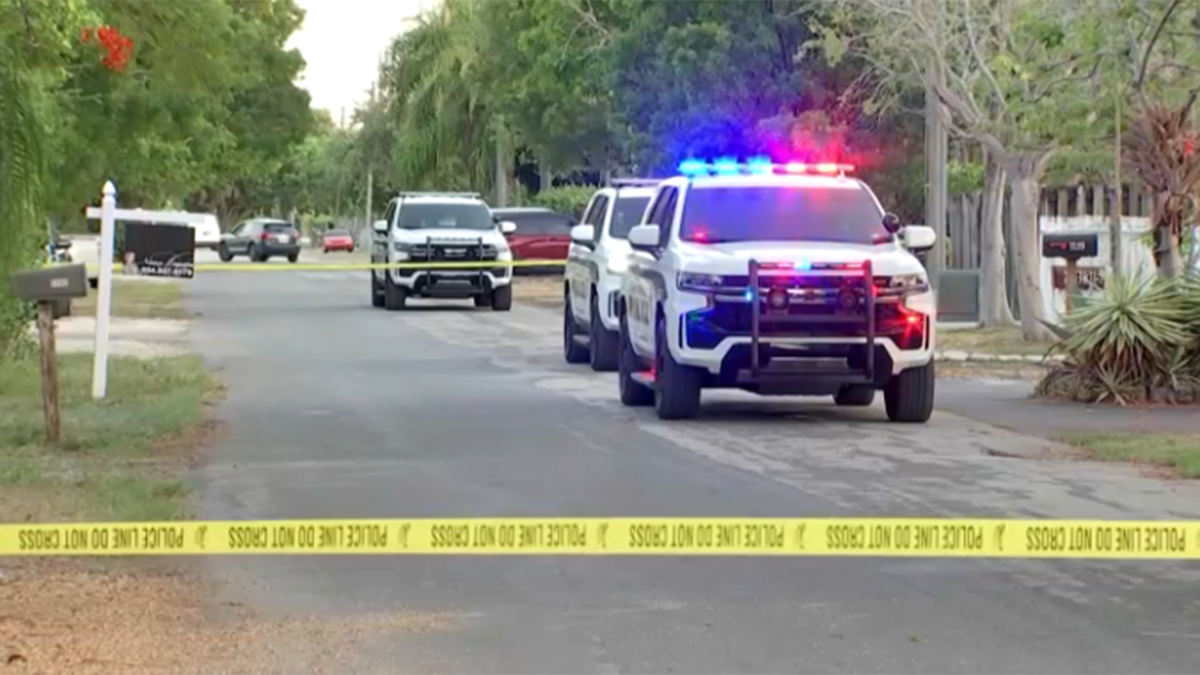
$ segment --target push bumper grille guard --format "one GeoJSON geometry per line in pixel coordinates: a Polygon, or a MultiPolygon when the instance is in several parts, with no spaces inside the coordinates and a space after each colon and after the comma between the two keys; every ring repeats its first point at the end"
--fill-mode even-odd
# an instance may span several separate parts
{"type": "MultiPolygon", "coordinates": [[[[763,302],[762,269],[779,269],[751,259],[749,263],[750,337],[750,374],[755,381],[763,377],[761,355],[762,329],[764,325],[784,326],[827,325],[833,324],[865,328],[865,364],[862,373],[864,381],[875,381],[876,299],[871,260],[863,261],[859,275],[851,276],[843,266],[830,266],[824,269],[837,270],[837,277],[857,279],[857,283],[848,283],[844,288],[851,291],[854,302],[845,314],[813,315],[798,315],[789,313],[790,298],[787,288],[767,288],[767,302],[763,302]],[[772,313],[772,304],[779,305],[773,309],[781,309],[782,313],[772,313]],[[855,289],[861,290],[861,302],[855,289]],[[783,298],[782,305],[777,299],[783,298]]],[[[822,276],[822,268],[815,266],[805,276],[822,276]]],[[[803,337],[809,334],[801,329],[794,332],[795,337],[803,337]]],[[[786,337],[785,333],[773,331],[771,338],[786,337]]],[[[812,373],[819,376],[827,373],[812,373]]]]}
{"type": "MultiPolygon", "coordinates": [[[[424,245],[424,259],[414,262],[438,263],[455,262],[477,262],[496,260],[496,251],[484,243],[481,237],[472,242],[468,241],[440,241],[427,236],[424,245]],[[460,249],[464,252],[460,255],[447,255],[447,249],[456,251],[460,249]]],[[[426,269],[414,269],[413,274],[425,272],[425,283],[427,287],[435,286],[438,281],[437,272],[446,270],[433,267],[426,269]]],[[[487,268],[480,267],[476,272],[474,280],[479,288],[487,288],[488,284],[486,276],[487,268]]],[[[470,279],[465,275],[455,277],[455,280],[470,279]]],[[[450,270],[455,272],[469,270],[450,270]]]]}

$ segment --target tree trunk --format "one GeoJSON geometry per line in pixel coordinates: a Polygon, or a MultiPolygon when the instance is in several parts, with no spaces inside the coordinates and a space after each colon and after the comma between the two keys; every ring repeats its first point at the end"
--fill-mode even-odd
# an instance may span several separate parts
{"type": "Polygon", "coordinates": [[[982,211],[980,226],[981,250],[981,277],[979,290],[980,322],[985,327],[1016,325],[1007,298],[1005,275],[1005,247],[1002,220],[1006,183],[1006,176],[1003,166],[989,154],[986,159],[982,211]]]}
{"type": "Polygon", "coordinates": [[[1159,262],[1158,272],[1161,279],[1172,279],[1183,275],[1185,272],[1184,262],[1180,244],[1180,237],[1168,234],[1166,245],[1166,250],[1163,251],[1159,262]]]}
{"type": "Polygon", "coordinates": [[[1019,300],[1021,309],[1021,330],[1025,340],[1048,340],[1052,336],[1042,322],[1045,318],[1044,306],[1041,287],[1041,264],[1038,215],[1038,204],[1043,157],[1039,154],[1015,153],[1006,158],[1005,167],[1012,182],[1011,214],[1017,248],[1017,267],[1019,300]]]}
{"type": "Polygon", "coordinates": [[[497,129],[495,135],[495,157],[494,172],[495,204],[497,208],[504,208],[508,206],[508,164],[510,160],[506,153],[506,146],[503,129],[497,129]]]}

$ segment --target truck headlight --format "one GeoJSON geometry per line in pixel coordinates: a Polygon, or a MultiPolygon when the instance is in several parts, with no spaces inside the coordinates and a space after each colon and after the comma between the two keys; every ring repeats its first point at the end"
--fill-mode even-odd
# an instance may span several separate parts
{"type": "Polygon", "coordinates": [[[677,283],[680,290],[699,292],[714,292],[722,290],[725,285],[725,280],[722,276],[704,273],[682,272],[678,274],[677,283]]]}
{"type": "Polygon", "coordinates": [[[411,244],[404,242],[393,242],[393,251],[400,253],[407,253],[411,250],[412,246],[411,244]]]}

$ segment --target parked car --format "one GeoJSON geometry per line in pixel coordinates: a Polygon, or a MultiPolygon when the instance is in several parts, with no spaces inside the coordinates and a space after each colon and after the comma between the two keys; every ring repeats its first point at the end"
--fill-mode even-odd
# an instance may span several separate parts
{"type": "Polygon", "coordinates": [[[349,231],[344,229],[332,229],[324,233],[323,240],[323,252],[328,253],[332,251],[342,251],[353,252],[355,249],[354,239],[349,231]]]}
{"type": "Polygon", "coordinates": [[[192,225],[195,231],[195,248],[199,249],[201,248],[213,250],[217,249],[221,240],[221,232],[219,223],[217,217],[212,214],[204,214],[202,222],[192,225]]]}
{"type": "Polygon", "coordinates": [[[254,262],[266,262],[270,257],[283,256],[293,263],[297,262],[300,254],[299,234],[290,222],[273,219],[260,218],[242,222],[223,237],[218,247],[219,258],[225,262],[229,262],[237,255],[246,255],[254,262]]]}
{"type": "MultiPolygon", "coordinates": [[[[501,208],[491,210],[497,222],[513,222],[517,228],[508,238],[514,261],[529,260],[551,260],[562,261],[566,259],[570,245],[570,231],[577,221],[574,217],[545,208],[501,208]]],[[[563,265],[549,265],[544,267],[519,267],[513,270],[517,273],[560,273],[563,265]]]]}

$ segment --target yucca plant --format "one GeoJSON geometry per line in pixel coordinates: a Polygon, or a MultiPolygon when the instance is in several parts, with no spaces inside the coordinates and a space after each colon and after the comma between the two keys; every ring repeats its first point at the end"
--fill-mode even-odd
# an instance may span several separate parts
{"type": "Polygon", "coordinates": [[[1192,398],[1199,382],[1196,377],[1196,333],[1189,319],[1190,300],[1184,286],[1191,282],[1180,280],[1139,280],[1115,276],[1107,282],[1105,293],[1067,317],[1063,334],[1065,338],[1055,349],[1066,354],[1063,363],[1052,369],[1036,389],[1043,396],[1091,402],[1113,402],[1124,404],[1145,400],[1192,398]]]}

